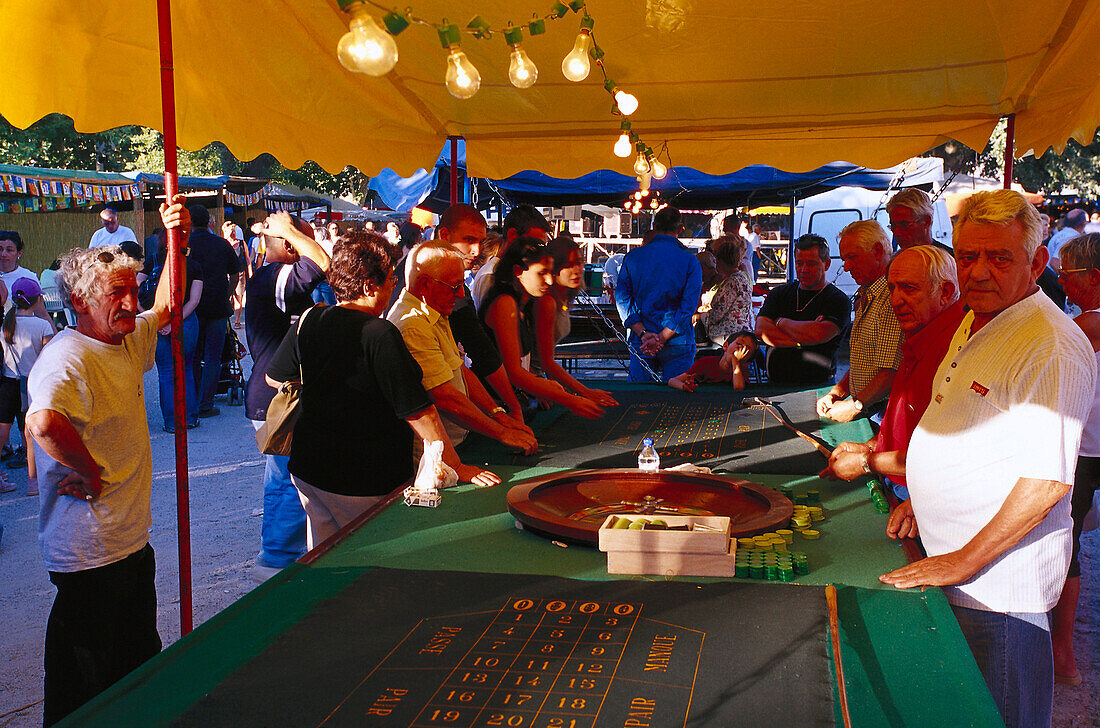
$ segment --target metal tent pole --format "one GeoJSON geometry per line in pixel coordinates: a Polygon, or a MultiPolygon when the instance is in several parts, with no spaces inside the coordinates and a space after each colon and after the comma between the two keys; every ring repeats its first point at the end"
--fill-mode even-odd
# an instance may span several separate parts
{"type": "MultiPolygon", "coordinates": [[[[185,269],[179,228],[172,228],[167,231],[168,244],[166,273],[171,284],[171,345],[173,361],[175,445],[176,467],[179,571],[181,633],[186,636],[193,628],[189,500],[185,370],[182,339],[182,307],[185,269]]],[[[163,138],[165,161],[165,201],[169,205],[178,192],[176,116],[174,92],[174,70],[170,0],[157,0],[157,9],[161,70],[161,83],[163,138]]]]}
{"type": "Polygon", "coordinates": [[[1010,189],[1013,177],[1014,153],[1014,136],[1015,114],[1007,114],[1007,121],[1005,145],[1004,156],[1004,165],[1003,188],[1010,189]]]}

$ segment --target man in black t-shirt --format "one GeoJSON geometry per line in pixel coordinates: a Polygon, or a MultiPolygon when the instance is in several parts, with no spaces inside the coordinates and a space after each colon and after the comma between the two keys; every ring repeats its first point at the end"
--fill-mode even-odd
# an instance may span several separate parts
{"type": "Polygon", "coordinates": [[[231,297],[244,266],[229,242],[209,231],[210,215],[206,207],[198,204],[188,208],[192,222],[192,230],[188,242],[189,254],[199,265],[203,272],[203,286],[200,301],[195,311],[199,324],[199,336],[194,359],[194,372],[199,403],[199,417],[211,417],[220,413],[213,403],[222,368],[222,354],[228,330],[228,321],[233,312],[231,297]]]}
{"type": "MultiPolygon", "coordinates": [[[[795,247],[796,280],[773,289],[766,298],[757,317],[755,337],[768,347],[766,362],[769,382],[783,384],[815,384],[827,382],[835,375],[837,350],[851,319],[851,302],[838,288],[826,281],[826,273],[830,265],[828,244],[822,237],[810,234],[799,237],[795,247]]],[[[733,356],[734,351],[751,353],[756,350],[751,336],[741,336],[728,343],[726,356],[733,356]],[[732,346],[736,340],[747,346],[732,346]]]]}
{"type": "MultiPolygon", "coordinates": [[[[276,391],[264,381],[270,362],[288,330],[300,314],[312,305],[312,292],[324,278],[329,265],[329,256],[313,237],[309,224],[284,212],[271,214],[262,224],[256,225],[253,232],[263,236],[266,249],[265,264],[256,270],[246,285],[246,301],[244,309],[247,342],[253,361],[252,373],[246,386],[245,399],[246,415],[257,429],[264,423],[268,406],[276,391]]],[[[265,576],[290,564],[304,552],[306,544],[306,516],[288,470],[288,457],[265,455],[263,518],[261,528],[261,550],[256,560],[258,576],[265,576]]]]}

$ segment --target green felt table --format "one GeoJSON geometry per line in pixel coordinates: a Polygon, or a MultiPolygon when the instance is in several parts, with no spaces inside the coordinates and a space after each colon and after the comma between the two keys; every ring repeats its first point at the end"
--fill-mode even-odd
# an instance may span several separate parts
{"type": "MultiPolygon", "coordinates": [[[[462,486],[445,492],[439,508],[408,508],[398,500],[348,532],[336,544],[297,563],[234,604],[73,715],[65,726],[169,725],[219,683],[305,617],[322,601],[338,593],[371,568],[534,574],[589,580],[616,579],[606,573],[605,555],[587,546],[561,547],[517,527],[505,504],[509,484],[562,468],[495,465],[505,483],[491,490],[462,486]]],[[[797,535],[793,549],[808,552],[811,571],[797,580],[804,585],[837,585],[843,663],[852,722],[857,726],[999,726],[1003,725],[941,591],[903,592],[881,585],[878,576],[907,562],[901,546],[885,537],[886,516],[875,512],[864,485],[823,481],[811,475],[754,473],[747,478],[767,486],[790,485],[797,491],[818,489],[827,518],[817,525],[822,537],[812,542],[797,535]]],[[[830,442],[867,439],[871,431],[865,422],[821,427],[820,434],[830,442]]],[[[536,431],[560,415],[544,413],[536,431]]],[[[836,699],[836,724],[842,725],[836,699]]]]}

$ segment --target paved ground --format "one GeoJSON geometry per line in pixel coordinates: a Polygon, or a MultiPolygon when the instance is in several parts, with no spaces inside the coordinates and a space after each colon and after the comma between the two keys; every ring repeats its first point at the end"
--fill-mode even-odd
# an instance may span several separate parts
{"type": "MultiPolygon", "coordinates": [[[[195,625],[199,625],[255,587],[250,573],[258,547],[262,498],[262,461],[255,448],[252,428],[239,408],[220,404],[222,416],[207,420],[190,434],[190,480],[195,625]]],[[[6,526],[0,556],[0,710],[0,728],[28,728],[41,725],[42,652],[45,624],[54,593],[43,568],[36,538],[38,500],[24,495],[22,487],[16,492],[0,496],[0,523],[6,526]]],[[[159,628],[166,646],[179,638],[178,570],[173,447],[172,436],[161,431],[155,371],[145,378],[154,463],[152,543],[158,559],[159,628]]],[[[1086,577],[1077,627],[1078,662],[1087,681],[1075,688],[1057,686],[1055,728],[1100,727],[1100,589],[1087,576],[1100,574],[1100,531],[1093,531],[1086,539],[1084,566],[1086,577]]],[[[22,486],[27,471],[13,471],[22,486]]]]}

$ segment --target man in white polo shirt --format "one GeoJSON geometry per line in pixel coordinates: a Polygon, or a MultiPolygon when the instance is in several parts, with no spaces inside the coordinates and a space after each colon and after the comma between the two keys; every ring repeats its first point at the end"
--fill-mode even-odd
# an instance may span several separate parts
{"type": "Polygon", "coordinates": [[[89,248],[93,248],[111,245],[117,245],[127,241],[136,242],[136,237],[132,229],[119,223],[117,212],[110,207],[106,207],[100,213],[102,227],[94,232],[89,243],[89,248]]]}
{"type": "Polygon", "coordinates": [[[956,332],[933,382],[932,399],[910,442],[906,465],[911,506],[895,508],[888,530],[912,511],[929,557],[880,577],[898,588],[942,586],[1007,726],[1050,726],[1053,692],[1053,663],[1048,614],[1057,601],[1066,576],[1071,550],[1070,494],[1082,428],[1091,405],[1096,367],[1091,346],[1082,332],[1037,288],[1036,281],[1048,261],[1048,250],[1039,245],[1041,224],[1037,212],[1018,192],[1001,190],[974,194],[964,203],[953,233],[962,299],[970,309],[956,332]]]}

